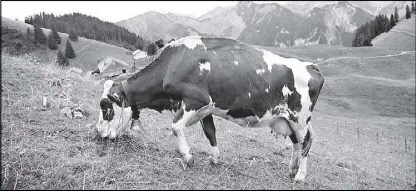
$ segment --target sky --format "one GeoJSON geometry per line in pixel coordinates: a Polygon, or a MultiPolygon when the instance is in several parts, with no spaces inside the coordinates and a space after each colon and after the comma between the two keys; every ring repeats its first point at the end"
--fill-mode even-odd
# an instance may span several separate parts
{"type": "MultiPolygon", "coordinates": [[[[171,12],[177,14],[189,16],[196,18],[219,6],[224,7],[235,5],[238,1],[1,1],[1,16],[12,19],[16,18],[23,22],[26,16],[41,13],[39,12],[52,13],[55,15],[61,15],[69,13],[77,12],[93,16],[105,21],[115,22],[130,18],[151,11],[155,11],[163,13],[171,12]]],[[[256,3],[266,3],[266,1],[253,1],[256,3]]],[[[279,4],[283,4],[288,1],[280,1],[279,4]]],[[[272,1],[268,1],[269,4],[272,1]]]]}

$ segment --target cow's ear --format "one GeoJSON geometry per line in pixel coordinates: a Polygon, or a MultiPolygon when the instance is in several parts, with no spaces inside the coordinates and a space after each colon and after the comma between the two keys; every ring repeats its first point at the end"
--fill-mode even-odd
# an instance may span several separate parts
{"type": "Polygon", "coordinates": [[[121,101],[120,98],[112,94],[107,94],[107,96],[111,101],[116,103],[117,105],[121,105],[121,101]]]}

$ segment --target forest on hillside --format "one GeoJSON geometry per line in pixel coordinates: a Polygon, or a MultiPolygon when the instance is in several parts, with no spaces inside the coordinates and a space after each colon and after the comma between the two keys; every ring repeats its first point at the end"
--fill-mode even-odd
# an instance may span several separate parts
{"type": "Polygon", "coordinates": [[[32,25],[36,23],[42,27],[50,29],[53,27],[59,32],[66,33],[74,33],[78,36],[99,41],[110,44],[118,46],[123,47],[130,50],[134,50],[138,49],[143,50],[147,42],[141,37],[135,34],[130,32],[126,29],[122,27],[115,25],[114,23],[103,21],[95,17],[79,13],[75,13],[56,16],[42,12],[42,13],[29,16],[25,18],[25,23],[32,24],[32,25]]]}

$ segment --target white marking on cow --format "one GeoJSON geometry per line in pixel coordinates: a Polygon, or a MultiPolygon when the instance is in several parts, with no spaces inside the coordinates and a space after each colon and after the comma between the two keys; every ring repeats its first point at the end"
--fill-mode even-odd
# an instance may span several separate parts
{"type": "Polygon", "coordinates": [[[212,52],[216,55],[217,55],[215,51],[212,52]]]}
{"type": "Polygon", "coordinates": [[[236,61],[234,61],[234,64],[236,65],[240,64],[236,61]]]}
{"type": "Polygon", "coordinates": [[[267,87],[265,90],[268,94],[269,90],[267,87]]]}
{"type": "Polygon", "coordinates": [[[199,66],[201,73],[203,70],[207,70],[209,72],[211,70],[210,63],[208,62],[204,62],[206,63],[198,63],[201,65],[199,66]]]}
{"type": "Polygon", "coordinates": [[[251,93],[249,91],[248,96],[249,97],[251,98],[251,93]]]}
{"type": "Polygon", "coordinates": [[[186,111],[185,108],[185,104],[182,100],[182,108],[184,111],[182,118],[175,123],[172,123],[172,130],[177,133],[176,134],[179,140],[179,149],[180,153],[184,156],[185,162],[188,162],[192,157],[192,156],[189,152],[190,148],[187,143],[186,138],[184,134],[183,129],[184,128],[186,123],[195,115],[196,111],[194,110],[186,111]]]}
{"type": "Polygon", "coordinates": [[[251,81],[249,84],[252,85],[251,81]]]}
{"type": "Polygon", "coordinates": [[[219,150],[217,146],[213,146],[212,149],[212,158],[214,163],[218,163],[219,154],[219,150]]]}
{"type": "Polygon", "coordinates": [[[110,90],[114,83],[114,81],[112,80],[107,80],[106,82],[105,80],[104,86],[103,84],[104,88],[102,95],[102,98],[108,98],[107,95],[108,94],[110,93],[110,90]]]}
{"type": "Polygon", "coordinates": [[[265,71],[265,69],[257,69],[256,72],[259,76],[260,75],[264,73],[265,71]]]}
{"type": "Polygon", "coordinates": [[[187,36],[189,37],[185,37],[172,42],[167,45],[169,45],[173,47],[180,46],[183,44],[188,48],[192,50],[198,46],[199,45],[203,46],[206,52],[207,49],[205,45],[203,43],[201,39],[201,36],[187,36]]]}
{"type": "Polygon", "coordinates": [[[291,89],[289,89],[286,85],[282,88],[282,92],[284,96],[287,96],[292,94],[294,92],[289,90],[291,89]]]}
{"type": "Polygon", "coordinates": [[[306,67],[309,65],[313,65],[313,63],[307,62],[301,62],[300,60],[292,58],[284,58],[265,50],[261,50],[263,53],[263,58],[268,66],[269,72],[274,65],[283,65],[291,69],[294,77],[294,86],[296,90],[300,95],[301,107],[302,105],[301,111],[297,113],[299,120],[300,124],[304,129],[306,126],[306,122],[307,118],[312,114],[309,110],[312,103],[310,99],[309,92],[308,82],[311,77],[310,73],[307,71],[306,67]]]}

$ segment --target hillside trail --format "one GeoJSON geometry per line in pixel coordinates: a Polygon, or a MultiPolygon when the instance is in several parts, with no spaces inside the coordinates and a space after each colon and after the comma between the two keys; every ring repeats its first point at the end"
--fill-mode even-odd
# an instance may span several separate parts
{"type": "Polygon", "coordinates": [[[76,51],[74,52],[76,53],[80,52],[88,47],[94,43],[95,42],[91,42],[91,43],[76,51]]]}
{"type": "Polygon", "coordinates": [[[392,28],[391,31],[404,33],[414,36],[416,36],[415,34],[410,32],[401,30],[394,28],[392,28]]]}
{"type": "Polygon", "coordinates": [[[392,54],[379,56],[365,57],[336,57],[321,61],[316,63],[317,65],[322,63],[334,60],[343,59],[361,59],[365,58],[363,59],[370,58],[379,58],[394,57],[413,53],[413,55],[416,51],[402,51],[401,53],[397,54],[392,54]]]}

